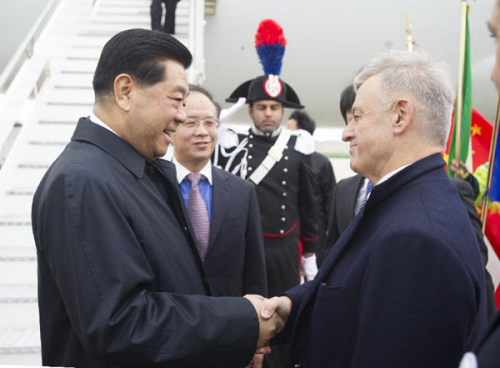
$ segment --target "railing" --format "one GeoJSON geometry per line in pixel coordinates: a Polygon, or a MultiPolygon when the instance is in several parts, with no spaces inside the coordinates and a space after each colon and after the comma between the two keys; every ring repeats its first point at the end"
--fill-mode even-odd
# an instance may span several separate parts
{"type": "Polygon", "coordinates": [[[33,25],[25,38],[12,57],[0,76],[0,93],[5,93],[8,89],[12,81],[26,59],[32,58],[34,46],[43,29],[52,15],[60,0],[51,0],[47,6],[44,9],[34,25],[33,25]]]}
{"type": "Polygon", "coordinates": [[[205,0],[191,0],[190,4],[189,23],[189,49],[191,50],[193,57],[193,63],[190,68],[188,74],[188,78],[189,82],[197,85],[201,85],[205,78],[205,69],[204,46],[204,30],[205,22],[204,18],[205,10],[205,0]]]}

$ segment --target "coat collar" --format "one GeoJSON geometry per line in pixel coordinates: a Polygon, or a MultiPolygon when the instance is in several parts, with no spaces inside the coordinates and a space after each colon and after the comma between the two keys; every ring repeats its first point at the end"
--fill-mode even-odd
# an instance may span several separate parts
{"type": "Polygon", "coordinates": [[[141,178],[144,174],[144,171],[147,160],[142,156],[126,141],[112,132],[94,123],[88,118],[81,118],[78,123],[74,133],[71,139],[73,141],[78,141],[87,142],[98,147],[113,157],[137,177],[141,178]]]}
{"type": "MultiPolygon", "coordinates": [[[[385,200],[395,192],[419,177],[431,171],[444,167],[446,163],[439,152],[419,160],[405,168],[386,181],[373,187],[371,194],[365,205],[367,209],[367,211],[375,207],[380,203],[385,200]]],[[[442,169],[442,176],[445,177],[446,173],[442,169]]]]}

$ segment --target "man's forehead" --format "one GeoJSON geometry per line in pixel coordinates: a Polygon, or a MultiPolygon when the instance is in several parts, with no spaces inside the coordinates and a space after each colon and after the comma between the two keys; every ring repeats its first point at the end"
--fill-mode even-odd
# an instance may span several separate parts
{"type": "Polygon", "coordinates": [[[277,106],[281,107],[282,105],[283,104],[277,101],[271,100],[259,100],[254,102],[254,105],[259,106],[277,106]]]}

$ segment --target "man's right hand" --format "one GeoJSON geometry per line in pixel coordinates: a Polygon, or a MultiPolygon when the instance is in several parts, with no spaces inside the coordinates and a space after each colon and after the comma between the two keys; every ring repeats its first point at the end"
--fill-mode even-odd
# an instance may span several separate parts
{"type": "Polygon", "coordinates": [[[291,312],[292,303],[290,298],[283,296],[280,297],[275,297],[268,299],[264,301],[264,305],[261,311],[261,317],[265,319],[269,318],[275,314],[278,314],[285,324],[291,312]]]}
{"type": "Polygon", "coordinates": [[[277,334],[282,331],[285,325],[286,319],[282,318],[282,314],[278,313],[274,313],[274,310],[278,311],[274,303],[268,303],[271,301],[259,295],[245,295],[244,297],[251,302],[255,309],[259,319],[259,337],[257,345],[257,349],[261,348],[268,345],[271,338],[272,338],[277,334]],[[262,308],[266,305],[266,312],[263,313],[262,308]]]}

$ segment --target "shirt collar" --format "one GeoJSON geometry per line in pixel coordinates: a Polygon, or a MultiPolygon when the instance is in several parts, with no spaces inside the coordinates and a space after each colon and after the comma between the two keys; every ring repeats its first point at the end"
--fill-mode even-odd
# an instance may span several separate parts
{"type": "Polygon", "coordinates": [[[116,134],[112,133],[98,124],[93,122],[88,118],[81,118],[79,121],[71,139],[73,141],[86,141],[98,147],[112,156],[136,176],[141,178],[143,175],[147,160],[142,156],[127,142],[116,134]]]}
{"type": "Polygon", "coordinates": [[[92,122],[110,131],[119,136],[119,134],[117,133],[110,127],[99,118],[93,113],[92,113],[89,118],[92,122]]]}
{"type": "MultiPolygon", "coordinates": [[[[172,160],[176,168],[177,178],[178,183],[180,184],[191,172],[176,160],[175,155],[172,160]]],[[[212,185],[212,167],[210,159],[205,166],[198,172],[201,174],[207,179],[210,185],[212,185]]]]}
{"type": "Polygon", "coordinates": [[[379,182],[375,185],[378,185],[386,181],[396,174],[404,169],[410,165],[412,164],[407,164],[392,171],[387,174],[381,178],[379,182]]]}
{"type": "Polygon", "coordinates": [[[281,129],[283,128],[279,127],[274,131],[270,133],[266,133],[260,130],[254,125],[251,128],[252,131],[255,135],[267,137],[276,137],[281,133],[281,129]]]}

